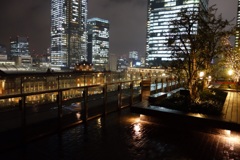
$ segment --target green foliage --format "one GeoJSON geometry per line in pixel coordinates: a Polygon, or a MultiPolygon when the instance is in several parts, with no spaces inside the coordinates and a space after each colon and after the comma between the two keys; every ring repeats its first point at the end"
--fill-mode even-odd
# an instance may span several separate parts
{"type": "Polygon", "coordinates": [[[184,96],[177,93],[163,100],[156,105],[160,106],[181,111],[190,113],[198,113],[210,115],[220,115],[222,114],[222,110],[227,94],[226,92],[219,90],[215,89],[211,90],[207,89],[199,93],[199,98],[195,99],[195,101],[191,102],[188,101],[187,97],[184,96]]]}
{"type": "Polygon", "coordinates": [[[224,42],[229,40],[230,36],[235,34],[235,30],[233,26],[232,21],[224,20],[221,15],[217,16],[217,9],[215,5],[210,7],[206,10],[201,10],[183,9],[178,13],[179,17],[178,19],[174,19],[170,22],[168,43],[166,43],[167,46],[171,51],[172,56],[171,57],[173,60],[171,66],[173,71],[179,76],[179,74],[186,76],[187,84],[191,94],[191,98],[195,98],[197,93],[196,91],[197,89],[195,83],[196,79],[199,79],[198,74],[200,71],[204,71],[205,75],[209,75],[213,76],[215,72],[213,70],[216,63],[212,63],[216,57],[221,57],[222,54],[227,52],[231,47],[224,42]]]}

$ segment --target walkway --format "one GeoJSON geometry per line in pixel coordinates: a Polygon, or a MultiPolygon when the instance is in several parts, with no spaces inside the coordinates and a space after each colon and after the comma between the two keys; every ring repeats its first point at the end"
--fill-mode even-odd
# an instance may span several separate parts
{"type": "Polygon", "coordinates": [[[87,126],[81,124],[66,130],[58,134],[54,134],[32,142],[4,152],[0,150],[0,159],[3,160],[78,160],[158,160],[166,159],[177,160],[221,160],[240,159],[240,141],[239,134],[221,130],[209,129],[211,130],[195,130],[182,126],[179,128],[172,127],[139,121],[139,114],[134,114],[129,111],[129,108],[110,114],[105,118],[100,118],[89,121],[87,126]]]}
{"type": "Polygon", "coordinates": [[[224,114],[223,118],[227,121],[239,124],[240,126],[240,92],[232,92],[228,91],[228,94],[225,101],[223,109],[223,114],[224,114]]]}
{"type": "MultiPolygon", "coordinates": [[[[239,132],[233,132],[212,128],[207,129],[198,127],[194,128],[190,128],[184,125],[178,126],[157,125],[153,123],[147,123],[139,120],[139,114],[130,113],[129,107],[118,112],[111,113],[104,118],[100,118],[94,119],[88,122],[87,125],[80,124],[59,133],[50,135],[40,139],[6,151],[0,150],[0,159],[23,160],[75,160],[79,159],[84,160],[94,160],[98,159],[105,160],[111,159],[118,160],[145,160],[168,159],[175,159],[179,160],[183,159],[194,160],[212,159],[219,160],[240,159],[240,136],[239,132]]],[[[237,110],[232,106],[237,106],[240,104],[238,98],[239,92],[229,92],[225,105],[224,104],[226,116],[230,118],[229,121],[231,121],[236,117],[233,113],[237,110]]]]}

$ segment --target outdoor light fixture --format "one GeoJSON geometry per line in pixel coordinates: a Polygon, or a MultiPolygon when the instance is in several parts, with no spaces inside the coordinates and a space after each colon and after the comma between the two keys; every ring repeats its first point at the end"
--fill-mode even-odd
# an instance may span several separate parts
{"type": "Polygon", "coordinates": [[[210,76],[208,76],[208,81],[211,81],[212,77],[210,76]]]}
{"type": "Polygon", "coordinates": [[[231,68],[228,72],[228,73],[230,77],[233,73],[233,70],[231,68]]]}
{"type": "Polygon", "coordinates": [[[204,74],[204,72],[202,70],[199,74],[201,80],[203,78],[204,74]]]}

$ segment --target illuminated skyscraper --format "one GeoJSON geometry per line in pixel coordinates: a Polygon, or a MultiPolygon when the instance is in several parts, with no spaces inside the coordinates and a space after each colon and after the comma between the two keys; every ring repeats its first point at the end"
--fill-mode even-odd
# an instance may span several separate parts
{"type": "Polygon", "coordinates": [[[139,60],[138,59],[138,52],[136,51],[130,51],[129,54],[129,59],[139,60]]]}
{"type": "MultiPolygon", "coordinates": [[[[147,31],[146,54],[146,66],[160,66],[170,61],[171,52],[166,45],[167,44],[170,26],[170,22],[173,20],[178,18],[178,13],[184,8],[191,8],[196,11],[197,9],[198,11],[200,7],[203,8],[207,8],[208,4],[208,0],[148,0],[148,8],[147,31]]],[[[197,29],[197,23],[196,26],[196,30],[193,31],[193,33],[196,33],[197,29]]]]}
{"type": "Polygon", "coordinates": [[[86,30],[87,22],[87,0],[52,0],[51,3],[51,65],[54,67],[73,67],[77,63],[87,59],[86,46],[87,48],[87,34],[86,30]]]}
{"type": "Polygon", "coordinates": [[[109,57],[109,24],[108,20],[106,20],[98,18],[92,18],[88,20],[88,61],[91,63],[93,63],[95,70],[100,70],[109,69],[108,61],[109,57]]]}
{"type": "MultiPolygon", "coordinates": [[[[240,28],[240,0],[238,0],[238,7],[237,16],[237,20],[236,24],[237,28],[240,28]]],[[[235,43],[235,47],[239,47],[239,42],[240,38],[239,40],[240,34],[240,32],[238,31],[236,31],[235,43]]]]}

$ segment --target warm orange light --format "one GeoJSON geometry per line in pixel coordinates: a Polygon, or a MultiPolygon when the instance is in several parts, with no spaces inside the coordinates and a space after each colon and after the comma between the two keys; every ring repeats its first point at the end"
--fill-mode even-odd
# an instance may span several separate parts
{"type": "Polygon", "coordinates": [[[141,124],[138,123],[134,124],[134,130],[135,132],[139,132],[141,130],[140,125],[141,124]]]}
{"type": "Polygon", "coordinates": [[[233,70],[230,69],[228,72],[228,73],[230,77],[233,73],[233,70]]]}
{"type": "Polygon", "coordinates": [[[202,70],[199,74],[199,75],[201,79],[204,75],[204,72],[202,70]]]}

